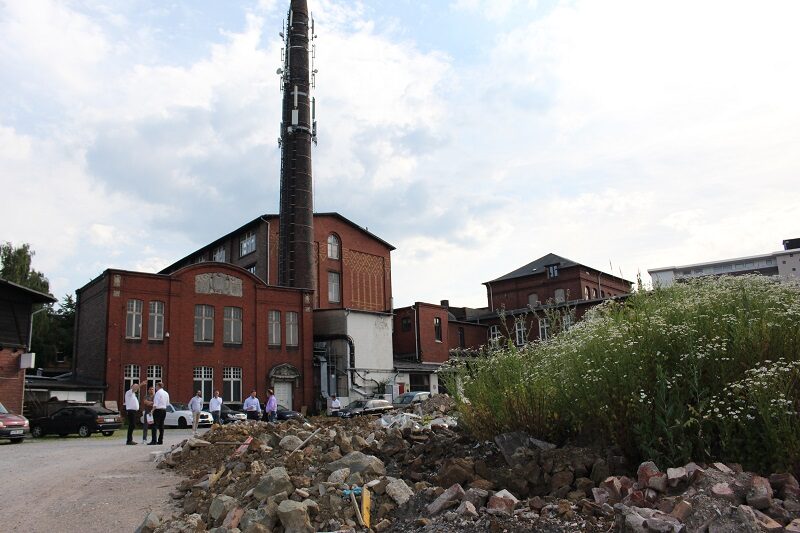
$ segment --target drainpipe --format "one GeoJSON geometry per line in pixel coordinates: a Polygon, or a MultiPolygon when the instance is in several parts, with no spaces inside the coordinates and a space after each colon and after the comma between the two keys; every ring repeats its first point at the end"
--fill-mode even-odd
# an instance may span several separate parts
{"type": "Polygon", "coordinates": [[[490,311],[494,311],[493,298],[493,294],[492,290],[491,285],[488,281],[486,284],[488,289],[489,289],[489,297],[490,311]]]}

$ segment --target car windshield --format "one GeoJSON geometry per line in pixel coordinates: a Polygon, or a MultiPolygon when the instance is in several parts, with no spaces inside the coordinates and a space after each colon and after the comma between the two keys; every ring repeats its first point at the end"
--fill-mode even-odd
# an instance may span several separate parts
{"type": "Polygon", "coordinates": [[[279,404],[277,407],[278,410],[290,411],[290,409],[284,406],[279,404]]]}
{"type": "Polygon", "coordinates": [[[9,414],[9,411],[4,407],[2,403],[0,403],[0,414],[9,414]]]}
{"type": "Polygon", "coordinates": [[[178,410],[188,410],[188,406],[186,404],[180,403],[171,403],[172,407],[177,411],[178,410]]]}
{"type": "Polygon", "coordinates": [[[362,400],[358,400],[351,402],[348,406],[349,409],[360,408],[364,408],[365,404],[366,406],[366,401],[362,400]]]}
{"type": "Polygon", "coordinates": [[[414,395],[405,395],[400,397],[400,399],[399,403],[402,404],[408,404],[412,402],[414,398],[414,395]]]}

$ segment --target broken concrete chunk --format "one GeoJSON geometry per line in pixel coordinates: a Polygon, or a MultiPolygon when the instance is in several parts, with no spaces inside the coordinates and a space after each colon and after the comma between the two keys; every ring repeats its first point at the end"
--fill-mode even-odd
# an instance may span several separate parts
{"type": "Polygon", "coordinates": [[[469,517],[477,517],[478,513],[475,507],[471,501],[464,500],[455,512],[459,515],[469,517]]]}
{"type": "Polygon", "coordinates": [[[337,460],[326,465],[326,469],[332,472],[341,468],[349,468],[351,473],[358,472],[364,475],[369,475],[374,476],[385,475],[385,467],[382,461],[376,457],[371,455],[367,455],[361,452],[354,451],[337,460]]]}
{"type": "Polygon", "coordinates": [[[752,480],[752,485],[746,496],[747,504],[752,507],[759,510],[769,508],[772,502],[773,491],[769,481],[765,478],[760,476],[754,476],[752,480]]]}
{"type": "Polygon", "coordinates": [[[350,475],[350,469],[345,467],[336,470],[329,475],[327,481],[329,483],[340,484],[345,482],[350,475]]]}
{"type": "Polygon", "coordinates": [[[282,492],[291,493],[294,489],[289,475],[284,467],[275,467],[262,477],[255,489],[253,494],[256,499],[263,501],[269,497],[282,492]]]}
{"type": "Polygon", "coordinates": [[[461,502],[465,494],[463,488],[456,483],[445,491],[426,507],[428,514],[435,515],[447,508],[452,506],[454,502],[461,502]]]}
{"type": "Polygon", "coordinates": [[[301,445],[303,441],[298,437],[294,435],[287,435],[280,440],[279,445],[281,448],[287,451],[293,451],[301,445]]]}
{"type": "Polygon", "coordinates": [[[390,496],[399,506],[405,505],[414,493],[404,480],[400,479],[395,479],[395,480],[387,484],[385,490],[386,494],[390,496]]]}
{"type": "Polygon", "coordinates": [[[229,511],[235,507],[237,502],[233,497],[225,495],[217,495],[212,501],[209,510],[209,516],[215,521],[226,515],[229,511]]]}
{"type": "Polygon", "coordinates": [[[311,525],[306,506],[301,503],[288,499],[281,502],[277,511],[278,517],[284,528],[285,533],[314,533],[315,529],[311,525]]]}

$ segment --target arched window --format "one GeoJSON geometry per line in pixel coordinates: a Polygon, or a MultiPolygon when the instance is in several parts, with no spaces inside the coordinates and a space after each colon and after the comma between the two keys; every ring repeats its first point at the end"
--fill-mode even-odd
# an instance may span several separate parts
{"type": "Polygon", "coordinates": [[[340,242],[338,237],[334,234],[330,234],[327,241],[328,251],[328,255],[327,253],[329,259],[340,259],[340,242]]]}

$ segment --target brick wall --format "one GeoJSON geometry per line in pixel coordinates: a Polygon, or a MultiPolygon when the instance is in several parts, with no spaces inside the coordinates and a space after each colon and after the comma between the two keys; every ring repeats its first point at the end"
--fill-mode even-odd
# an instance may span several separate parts
{"type": "Polygon", "coordinates": [[[0,348],[0,402],[10,411],[16,413],[22,413],[22,408],[24,381],[24,370],[19,368],[22,350],[0,348]]]}
{"type": "Polygon", "coordinates": [[[479,324],[452,321],[448,323],[449,348],[452,349],[462,348],[459,345],[459,329],[463,331],[464,339],[464,344],[463,348],[477,348],[487,343],[487,334],[488,326],[484,324],[479,324]]]}
{"type": "Polygon", "coordinates": [[[96,380],[101,382],[105,380],[106,370],[106,343],[108,315],[107,310],[109,295],[109,270],[100,276],[82,288],[76,291],[76,312],[75,335],[73,353],[75,370],[77,378],[96,380]]]}

